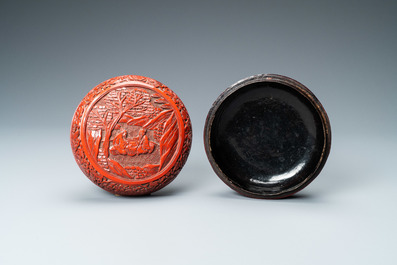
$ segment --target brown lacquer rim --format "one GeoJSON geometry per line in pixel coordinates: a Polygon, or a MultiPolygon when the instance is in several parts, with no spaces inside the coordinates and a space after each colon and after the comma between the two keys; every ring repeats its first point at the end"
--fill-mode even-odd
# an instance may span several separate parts
{"type": "Polygon", "coordinates": [[[305,86],[299,82],[291,78],[282,75],[272,74],[260,74],[243,79],[229,87],[219,96],[213,104],[207,116],[204,129],[204,143],[206,154],[213,169],[222,181],[234,190],[243,195],[254,198],[275,199],[280,199],[290,196],[306,187],[308,185],[318,176],[325,164],[330,152],[331,142],[331,129],[328,116],[323,106],[313,93],[305,86]],[[314,171],[306,177],[303,181],[291,188],[278,192],[269,192],[257,193],[249,191],[243,188],[229,178],[218,165],[212,154],[210,135],[214,119],[219,108],[226,98],[241,88],[254,83],[259,83],[261,82],[269,82],[283,84],[293,89],[305,97],[310,102],[317,112],[322,121],[324,140],[323,148],[318,162],[314,171]]]}

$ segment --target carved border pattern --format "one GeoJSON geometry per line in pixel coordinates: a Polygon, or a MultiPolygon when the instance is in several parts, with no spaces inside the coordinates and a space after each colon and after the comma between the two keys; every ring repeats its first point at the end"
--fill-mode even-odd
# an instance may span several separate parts
{"type": "Polygon", "coordinates": [[[100,84],[93,89],[86,95],[77,108],[72,121],[70,138],[72,150],[76,161],[83,173],[93,182],[100,187],[112,193],[119,195],[146,195],[158,190],[169,184],[178,174],[184,165],[189,155],[192,141],[192,129],[190,119],[187,111],[184,105],[177,95],[165,85],[153,79],[141,76],[133,75],[127,75],[112,78],[100,84]],[[152,86],[160,90],[174,101],[181,115],[184,126],[184,140],[181,153],[179,158],[177,158],[172,168],[162,177],[154,181],[141,184],[129,184],[119,183],[109,179],[98,172],[89,161],[82,147],[81,140],[81,121],[86,110],[92,101],[99,95],[111,87],[125,83],[130,81],[138,81],[152,86]]]}

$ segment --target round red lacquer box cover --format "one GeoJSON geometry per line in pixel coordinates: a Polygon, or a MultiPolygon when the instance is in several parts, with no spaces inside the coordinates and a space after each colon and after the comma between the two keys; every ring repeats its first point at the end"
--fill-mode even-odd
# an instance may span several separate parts
{"type": "Polygon", "coordinates": [[[94,88],[87,94],[76,109],[71,126],[71,146],[77,163],[86,176],[97,185],[110,192],[119,195],[142,195],[149,194],[162,188],[171,182],[177,175],[185,163],[189,154],[192,140],[192,130],[189,115],[184,105],[175,93],[166,86],[156,80],[142,76],[126,75],[107,80],[94,88]]]}

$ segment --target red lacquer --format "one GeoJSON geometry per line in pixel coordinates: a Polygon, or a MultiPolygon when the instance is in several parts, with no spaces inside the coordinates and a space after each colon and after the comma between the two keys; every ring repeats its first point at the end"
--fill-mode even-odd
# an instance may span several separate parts
{"type": "Polygon", "coordinates": [[[162,188],[168,184],[177,176],[187,159],[191,147],[192,131],[190,119],[186,109],[182,102],[173,91],[158,81],[145,77],[133,75],[127,75],[110,79],[100,84],[90,91],[82,101],[76,110],[72,121],[71,132],[71,145],[76,161],[86,176],[97,185],[110,192],[119,195],[142,195],[149,194],[162,188]]]}

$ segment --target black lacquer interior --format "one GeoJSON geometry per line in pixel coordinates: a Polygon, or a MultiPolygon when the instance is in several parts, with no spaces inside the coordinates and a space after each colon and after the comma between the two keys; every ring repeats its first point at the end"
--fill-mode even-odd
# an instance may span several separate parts
{"type": "Polygon", "coordinates": [[[225,175],[236,185],[247,191],[262,194],[278,193],[295,187],[303,182],[317,168],[324,145],[324,133],[321,119],[315,108],[308,99],[291,87],[277,83],[269,82],[261,82],[248,85],[237,90],[227,97],[221,104],[215,114],[210,134],[210,144],[214,160],[225,175]]]}

